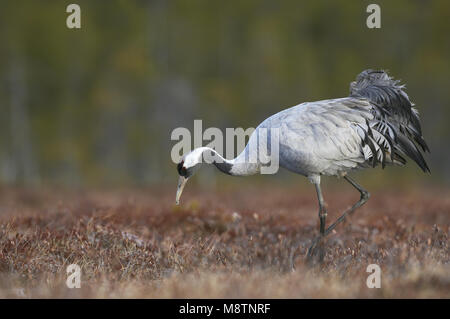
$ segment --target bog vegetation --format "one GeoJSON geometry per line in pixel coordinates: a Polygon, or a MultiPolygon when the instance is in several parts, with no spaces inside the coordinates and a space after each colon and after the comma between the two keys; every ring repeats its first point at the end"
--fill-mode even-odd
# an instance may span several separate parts
{"type": "MultiPolygon", "coordinates": [[[[437,297],[450,297],[450,256],[449,252],[450,210],[449,192],[418,191],[414,192],[378,192],[373,194],[371,201],[327,238],[325,264],[311,267],[305,263],[306,251],[317,232],[317,206],[313,194],[280,188],[276,190],[262,187],[208,194],[190,191],[191,201],[177,209],[173,204],[173,190],[137,190],[98,192],[56,192],[1,189],[0,197],[0,297],[124,297],[165,298],[263,297],[267,298],[336,297],[437,297]],[[77,263],[82,269],[81,289],[69,289],[66,285],[66,266],[77,263]],[[382,271],[380,289],[366,287],[368,264],[378,264],[382,271]]],[[[341,189],[328,194],[332,206],[328,212],[331,220],[357,195],[341,189]]]]}

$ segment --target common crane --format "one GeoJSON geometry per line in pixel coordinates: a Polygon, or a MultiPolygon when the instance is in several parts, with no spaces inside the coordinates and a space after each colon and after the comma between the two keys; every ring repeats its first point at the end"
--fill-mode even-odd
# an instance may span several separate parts
{"type": "MultiPolygon", "coordinates": [[[[308,251],[308,257],[315,255],[317,244],[351,213],[369,200],[369,192],[347,175],[349,171],[382,165],[383,169],[386,164],[394,164],[405,165],[407,156],[415,161],[424,172],[431,172],[421,152],[430,152],[423,137],[418,112],[404,90],[404,86],[389,76],[384,70],[369,70],[362,71],[350,85],[350,93],[348,97],[303,103],[284,110],[266,119],[256,128],[243,152],[233,160],[226,160],[212,148],[200,147],[185,155],[177,167],[180,176],[176,198],[177,204],[187,181],[199,167],[206,152],[213,155],[213,164],[221,171],[229,175],[242,176],[260,173],[262,164],[248,161],[248,154],[254,152],[255,144],[251,142],[261,128],[278,128],[280,133],[279,146],[279,165],[293,172],[306,176],[315,187],[317,193],[319,208],[320,235],[314,240],[308,251]],[[342,177],[360,192],[360,199],[326,229],[327,212],[320,185],[321,175],[342,177]]],[[[323,260],[323,249],[320,248],[320,260],[323,260]]]]}

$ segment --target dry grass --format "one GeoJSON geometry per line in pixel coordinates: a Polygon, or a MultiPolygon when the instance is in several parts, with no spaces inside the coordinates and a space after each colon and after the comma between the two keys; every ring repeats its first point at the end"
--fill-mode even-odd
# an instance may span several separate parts
{"type": "MultiPolygon", "coordinates": [[[[153,189],[149,190],[71,192],[63,191],[35,191],[0,188],[0,297],[76,297],[99,298],[107,297],[192,298],[247,298],[355,297],[360,298],[385,297],[450,298],[449,232],[450,228],[450,191],[414,191],[406,193],[374,191],[368,204],[355,213],[350,222],[339,226],[326,242],[326,256],[323,266],[307,267],[304,254],[317,232],[317,203],[312,189],[299,193],[298,189],[253,187],[219,193],[188,190],[184,197],[185,204],[180,209],[173,206],[174,190],[153,189]],[[68,289],[65,284],[67,264],[79,264],[82,269],[82,289],[68,289]],[[382,289],[368,289],[366,285],[366,266],[374,262],[382,268],[382,289]]],[[[329,221],[334,220],[340,211],[359,198],[353,190],[326,191],[325,195],[329,205],[329,221]]]]}

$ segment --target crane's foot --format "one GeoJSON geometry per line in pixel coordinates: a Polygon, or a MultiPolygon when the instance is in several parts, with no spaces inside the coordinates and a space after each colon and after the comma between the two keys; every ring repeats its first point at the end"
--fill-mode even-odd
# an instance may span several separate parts
{"type": "Polygon", "coordinates": [[[324,242],[324,236],[319,236],[313,240],[312,244],[308,250],[307,255],[307,262],[310,264],[315,264],[314,260],[316,256],[318,256],[318,260],[320,264],[322,264],[324,260],[325,255],[324,242]]]}

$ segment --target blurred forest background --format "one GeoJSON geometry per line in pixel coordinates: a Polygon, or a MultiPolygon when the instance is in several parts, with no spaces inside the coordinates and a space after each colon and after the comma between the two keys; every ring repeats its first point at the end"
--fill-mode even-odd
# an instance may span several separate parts
{"type": "MultiPolygon", "coordinates": [[[[176,181],[175,165],[171,162],[170,151],[175,142],[169,137],[175,127],[193,128],[193,119],[203,119],[203,127],[256,127],[262,120],[284,108],[303,102],[346,96],[351,82],[363,68],[384,68],[407,85],[407,91],[421,113],[424,132],[432,153],[427,156],[432,172],[431,176],[424,176],[410,160],[407,169],[388,169],[363,175],[371,182],[450,184],[450,75],[450,1],[376,1],[381,7],[382,29],[368,29],[366,7],[374,1],[266,1],[156,0],[62,1],[2,0],[0,9],[0,185],[149,185],[176,181]],[[66,6],[74,2],[81,6],[82,29],[66,28],[66,6]]],[[[204,177],[223,178],[217,172],[206,170],[204,177]]],[[[293,174],[282,174],[277,179],[293,179],[293,174]]]]}

